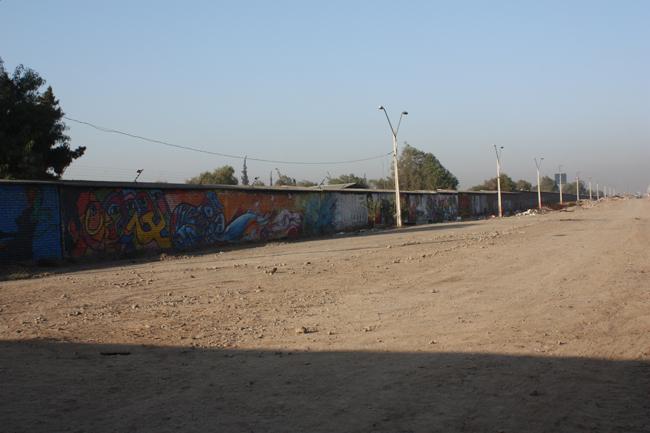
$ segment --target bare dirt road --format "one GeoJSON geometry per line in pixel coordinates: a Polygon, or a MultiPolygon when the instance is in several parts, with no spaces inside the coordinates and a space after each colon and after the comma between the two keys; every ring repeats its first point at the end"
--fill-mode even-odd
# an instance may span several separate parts
{"type": "Polygon", "coordinates": [[[507,219],[420,226],[399,230],[293,243],[280,243],[198,255],[60,269],[39,278],[0,282],[0,431],[7,432],[498,432],[650,432],[650,200],[612,200],[592,207],[507,219]]]}

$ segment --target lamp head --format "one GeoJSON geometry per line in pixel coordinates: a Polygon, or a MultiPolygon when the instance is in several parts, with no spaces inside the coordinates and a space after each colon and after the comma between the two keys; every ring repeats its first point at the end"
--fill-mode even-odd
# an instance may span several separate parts
{"type": "Polygon", "coordinates": [[[378,108],[378,110],[385,110],[384,106],[381,106],[381,104],[378,108]]]}
{"type": "Polygon", "coordinates": [[[408,113],[407,111],[403,111],[401,114],[405,116],[409,114],[408,113]]]}

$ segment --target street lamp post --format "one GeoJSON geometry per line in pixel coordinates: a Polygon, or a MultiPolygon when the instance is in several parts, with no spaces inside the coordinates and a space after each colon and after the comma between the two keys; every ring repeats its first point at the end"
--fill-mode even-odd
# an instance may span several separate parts
{"type": "Polygon", "coordinates": [[[493,145],[495,150],[497,166],[497,180],[498,202],[498,210],[500,219],[503,215],[502,202],[501,187],[500,176],[501,166],[501,162],[500,158],[504,147],[500,146],[498,149],[496,145],[493,145]]]}
{"type": "Polygon", "coordinates": [[[600,184],[596,183],[596,200],[598,201],[600,198],[599,185],[600,184]]]}
{"type": "Polygon", "coordinates": [[[397,136],[401,123],[403,117],[409,114],[405,111],[401,112],[397,127],[395,130],[393,127],[387,112],[384,106],[379,106],[378,109],[384,112],[390,128],[391,130],[393,149],[394,180],[395,186],[396,221],[397,227],[402,227],[400,194],[398,170],[398,159],[397,136]]]}
{"type": "Polygon", "coordinates": [[[559,178],[558,182],[560,182],[560,204],[562,204],[562,165],[558,165],[557,169],[558,173],[558,178],[559,178]]]}
{"type": "Polygon", "coordinates": [[[579,175],[581,173],[577,172],[576,175],[576,194],[577,200],[575,201],[579,202],[580,200],[580,192],[579,188],[580,184],[579,175]]]}
{"type": "Polygon", "coordinates": [[[542,207],[541,189],[540,180],[540,172],[541,164],[544,159],[545,158],[541,157],[538,162],[537,158],[534,158],[535,163],[537,170],[537,186],[538,202],[538,206],[541,211],[542,207]]]}
{"type": "Polygon", "coordinates": [[[592,201],[592,181],[590,176],[589,179],[589,200],[592,201]]]}
{"type": "Polygon", "coordinates": [[[559,193],[560,205],[564,204],[563,203],[562,186],[562,165],[560,165],[558,166],[559,188],[559,193]]]}

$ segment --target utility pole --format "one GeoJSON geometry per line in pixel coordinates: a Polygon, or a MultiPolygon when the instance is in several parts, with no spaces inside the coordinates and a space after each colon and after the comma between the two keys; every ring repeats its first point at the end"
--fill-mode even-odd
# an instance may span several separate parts
{"type": "Polygon", "coordinates": [[[577,200],[575,201],[579,202],[580,200],[580,188],[579,190],[580,183],[579,176],[579,172],[577,172],[576,175],[576,194],[577,200]]]}
{"type": "Polygon", "coordinates": [[[544,159],[542,156],[539,161],[539,163],[536,157],[534,159],[537,170],[537,183],[538,203],[538,207],[541,211],[542,207],[541,189],[540,182],[540,172],[541,164],[544,159]]]}
{"type": "Polygon", "coordinates": [[[563,203],[562,186],[562,165],[559,165],[558,169],[559,173],[558,172],[559,180],[559,193],[560,205],[564,204],[563,203]]]}
{"type": "Polygon", "coordinates": [[[408,115],[407,111],[401,112],[398,124],[396,129],[393,127],[387,112],[384,106],[379,106],[377,109],[384,112],[390,128],[391,129],[393,149],[394,182],[395,186],[396,223],[397,227],[402,227],[401,210],[400,190],[399,185],[398,162],[397,134],[403,117],[408,115]]]}
{"type": "Polygon", "coordinates": [[[497,164],[497,180],[498,202],[498,208],[499,218],[503,217],[502,201],[501,188],[500,175],[501,167],[501,163],[500,159],[504,147],[500,146],[498,149],[496,145],[493,145],[495,151],[497,164]]]}

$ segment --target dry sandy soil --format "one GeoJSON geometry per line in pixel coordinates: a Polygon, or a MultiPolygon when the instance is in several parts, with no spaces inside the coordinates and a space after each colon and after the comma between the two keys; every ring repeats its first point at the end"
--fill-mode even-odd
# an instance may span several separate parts
{"type": "Polygon", "coordinates": [[[423,226],[292,243],[275,243],[220,252],[54,269],[36,278],[0,282],[0,431],[7,432],[503,432],[650,432],[650,200],[610,200],[589,208],[574,208],[549,214],[423,226]]]}

